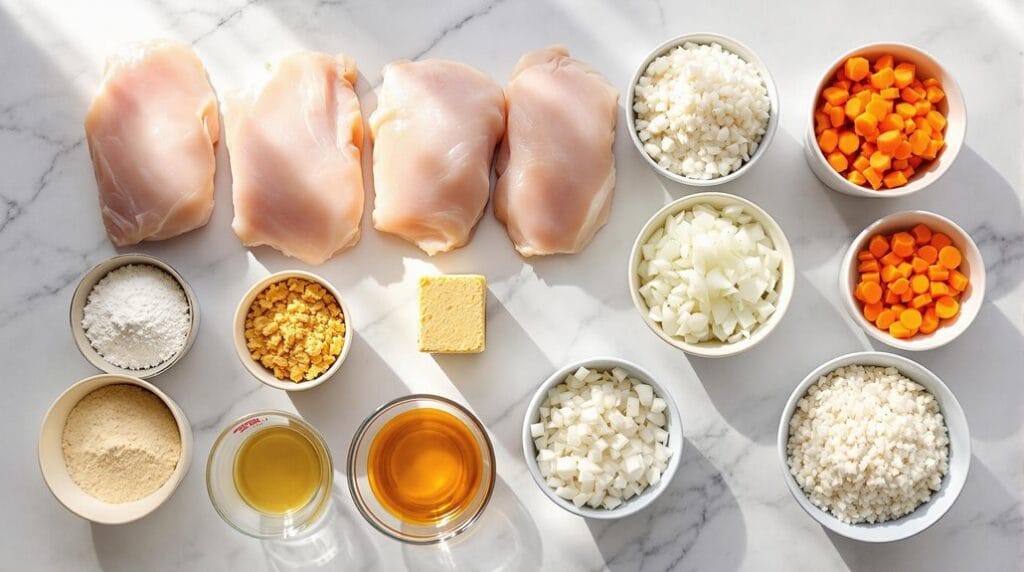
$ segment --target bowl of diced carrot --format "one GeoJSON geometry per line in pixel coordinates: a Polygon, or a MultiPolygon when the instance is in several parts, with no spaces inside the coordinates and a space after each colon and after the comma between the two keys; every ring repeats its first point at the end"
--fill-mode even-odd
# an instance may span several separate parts
{"type": "Polygon", "coordinates": [[[983,301],[985,286],[985,269],[981,255],[975,243],[965,231],[949,219],[927,211],[903,211],[883,218],[868,227],[854,239],[843,260],[839,279],[844,305],[852,318],[872,337],[895,348],[914,351],[933,349],[948,343],[965,331],[978,313],[983,301]]]}
{"type": "Polygon", "coordinates": [[[816,89],[805,140],[805,156],[812,170],[821,181],[834,190],[854,196],[894,198],[922,190],[940,177],[952,164],[962,145],[966,128],[966,114],[962,95],[955,80],[931,55],[905,44],[886,43],[864,46],[843,55],[831,65],[816,89]]]}

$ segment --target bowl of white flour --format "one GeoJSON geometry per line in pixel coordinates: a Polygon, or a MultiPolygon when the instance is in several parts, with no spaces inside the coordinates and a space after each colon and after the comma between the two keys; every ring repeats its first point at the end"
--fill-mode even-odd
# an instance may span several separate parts
{"type": "Polygon", "coordinates": [[[93,365],[105,373],[127,375],[143,379],[153,377],[169,369],[187,353],[195,338],[199,324],[198,306],[192,289],[176,270],[154,257],[140,254],[127,254],[113,257],[98,264],[85,273],[72,297],[70,312],[70,325],[75,342],[82,355],[93,365]]]}

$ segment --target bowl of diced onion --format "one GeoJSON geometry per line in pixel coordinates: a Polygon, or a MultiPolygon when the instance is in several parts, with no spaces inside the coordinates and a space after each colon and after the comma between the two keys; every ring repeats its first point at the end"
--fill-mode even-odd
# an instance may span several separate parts
{"type": "Polygon", "coordinates": [[[710,192],[691,195],[668,204],[651,217],[637,236],[629,262],[628,277],[633,302],[645,323],[665,342],[692,355],[715,358],[738,354],[751,348],[766,338],[783,318],[792,297],[795,280],[793,253],[781,228],[773,218],[751,201],[725,193],[710,192]]]}
{"type": "Polygon", "coordinates": [[[556,505],[573,514],[592,519],[617,519],[637,513],[651,504],[668,486],[679,467],[683,444],[683,436],[678,408],[666,388],[641,367],[625,360],[604,357],[584,360],[562,367],[540,385],[529,404],[523,425],[523,450],[527,466],[536,484],[556,505]]]}

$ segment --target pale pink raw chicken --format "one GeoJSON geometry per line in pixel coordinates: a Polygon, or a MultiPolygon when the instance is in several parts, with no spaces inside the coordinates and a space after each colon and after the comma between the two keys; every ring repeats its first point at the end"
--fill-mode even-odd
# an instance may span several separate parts
{"type": "Polygon", "coordinates": [[[508,117],[507,128],[496,162],[497,180],[494,199],[495,216],[503,223],[518,252],[524,256],[580,252],[607,221],[615,182],[615,167],[612,149],[616,124],[618,92],[600,73],[585,64],[571,58],[564,47],[554,46],[524,55],[520,60],[505,91],[508,117]]]}
{"type": "Polygon", "coordinates": [[[107,60],[102,84],[93,99],[85,120],[86,135],[98,186],[102,217],[109,239],[118,246],[135,244],[141,241],[166,239],[205,225],[209,220],[214,204],[215,145],[220,133],[216,97],[207,79],[204,65],[189,46],[166,40],[127,44],[107,60]]]}
{"type": "Polygon", "coordinates": [[[490,173],[495,149],[504,132],[505,118],[504,100],[501,88],[484,74],[464,64],[441,60],[426,60],[417,62],[397,61],[386,66],[377,108],[369,119],[374,146],[373,161],[375,200],[373,219],[376,229],[401,236],[431,255],[460,247],[468,241],[487,204],[490,194],[490,173]]]}
{"type": "Polygon", "coordinates": [[[247,246],[268,245],[309,264],[321,264],[336,253],[359,242],[364,193],[360,163],[363,129],[359,103],[354,90],[357,74],[355,62],[345,55],[333,56],[312,52],[302,52],[287,57],[271,70],[265,81],[247,92],[233,94],[225,104],[226,141],[231,161],[235,215],[232,226],[241,241],[247,246]]]}

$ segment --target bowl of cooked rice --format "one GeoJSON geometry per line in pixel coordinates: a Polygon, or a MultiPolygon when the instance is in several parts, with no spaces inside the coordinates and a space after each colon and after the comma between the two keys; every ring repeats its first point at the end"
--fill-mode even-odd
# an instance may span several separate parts
{"type": "Polygon", "coordinates": [[[939,520],[950,509],[962,490],[968,474],[971,456],[969,429],[963,410],[948,387],[932,372],[906,357],[882,352],[857,352],[838,357],[813,370],[794,390],[783,411],[778,430],[778,452],[786,484],[799,505],[822,526],[842,536],[864,542],[893,542],[918,534],[939,520]]]}

